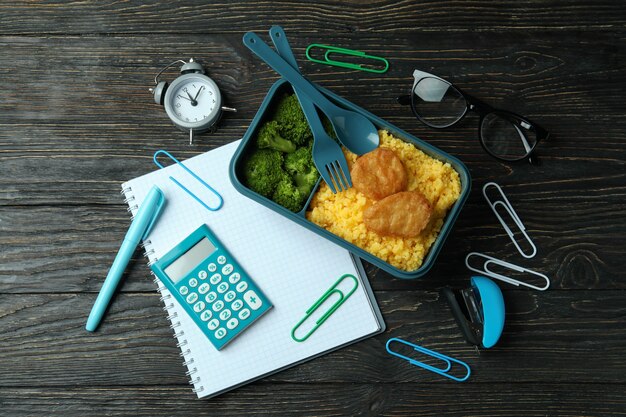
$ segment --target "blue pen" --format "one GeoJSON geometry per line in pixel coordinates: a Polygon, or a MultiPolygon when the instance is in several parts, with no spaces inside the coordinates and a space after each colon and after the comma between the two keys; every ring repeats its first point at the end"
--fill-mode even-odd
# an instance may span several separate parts
{"type": "Polygon", "coordinates": [[[163,208],[165,201],[163,193],[157,186],[153,186],[141,205],[132,222],[105,280],[98,296],[87,320],[86,326],[86,330],[90,331],[94,331],[99,324],[128,263],[140,241],[146,238],[150,232],[163,208]]]}

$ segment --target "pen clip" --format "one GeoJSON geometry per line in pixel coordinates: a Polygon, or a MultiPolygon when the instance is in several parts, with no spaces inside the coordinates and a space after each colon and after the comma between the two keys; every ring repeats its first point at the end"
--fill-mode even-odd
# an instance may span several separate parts
{"type": "Polygon", "coordinates": [[[145,241],[155,224],[165,205],[165,199],[163,193],[155,184],[144,201],[148,200],[148,198],[152,192],[156,192],[158,196],[158,200],[156,203],[156,208],[148,225],[144,234],[141,239],[145,241]]]}

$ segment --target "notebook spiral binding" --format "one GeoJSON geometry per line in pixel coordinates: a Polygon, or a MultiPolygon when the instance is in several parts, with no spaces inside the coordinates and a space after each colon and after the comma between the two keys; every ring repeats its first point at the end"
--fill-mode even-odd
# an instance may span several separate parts
{"type": "MultiPolygon", "coordinates": [[[[189,378],[189,384],[193,386],[192,390],[195,394],[204,390],[200,376],[193,376],[197,371],[196,367],[191,367],[195,361],[190,348],[182,349],[188,344],[187,339],[181,338],[185,335],[182,330],[177,332],[173,329],[177,329],[182,323],[177,319],[179,315],[175,312],[170,310],[174,308],[174,303],[168,301],[172,298],[171,294],[164,294],[165,288],[156,277],[152,271],[149,273],[154,277],[153,281],[157,287],[157,291],[161,294],[160,301],[165,303],[163,309],[167,314],[167,319],[170,323],[170,328],[174,330],[173,337],[177,340],[176,347],[181,349],[179,356],[184,359],[182,363],[188,370],[184,373],[189,378]]],[[[129,205],[127,211],[131,213],[138,209],[138,204],[133,204],[135,201],[135,197],[132,193],[132,187],[123,187],[121,192],[125,197],[124,201],[129,205]]],[[[155,253],[150,240],[146,239],[142,244],[145,256],[148,260],[147,264],[150,266],[159,259],[153,256],[155,253]]],[[[131,215],[131,220],[134,216],[135,215],[131,215]]]]}

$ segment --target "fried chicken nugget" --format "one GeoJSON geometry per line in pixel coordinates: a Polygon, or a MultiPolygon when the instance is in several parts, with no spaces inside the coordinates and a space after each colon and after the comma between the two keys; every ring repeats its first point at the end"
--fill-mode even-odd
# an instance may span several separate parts
{"type": "Polygon", "coordinates": [[[400,159],[393,150],[382,148],[378,148],[358,158],[354,164],[351,173],[353,185],[356,189],[367,197],[372,199],[379,200],[398,192],[406,190],[408,179],[405,167],[400,159]]]}
{"type": "Polygon", "coordinates": [[[424,195],[417,191],[407,191],[394,194],[383,199],[370,206],[364,211],[363,218],[364,223],[367,228],[381,235],[390,236],[408,237],[409,238],[418,236],[427,225],[430,219],[432,212],[432,207],[424,195]]]}

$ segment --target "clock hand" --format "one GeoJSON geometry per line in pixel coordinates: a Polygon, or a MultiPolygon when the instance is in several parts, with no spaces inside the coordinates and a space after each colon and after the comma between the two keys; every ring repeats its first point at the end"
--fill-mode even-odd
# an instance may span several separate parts
{"type": "Polygon", "coordinates": [[[177,97],[188,100],[188,101],[192,101],[190,99],[179,94],[178,93],[177,97]]]}
{"type": "Polygon", "coordinates": [[[204,87],[205,86],[201,86],[198,90],[194,98],[194,100],[197,100],[197,98],[204,87]]]}
{"type": "Polygon", "coordinates": [[[191,94],[187,91],[186,93],[188,96],[191,102],[192,106],[196,106],[197,104],[197,100],[196,102],[194,98],[192,98],[191,94]]]}

